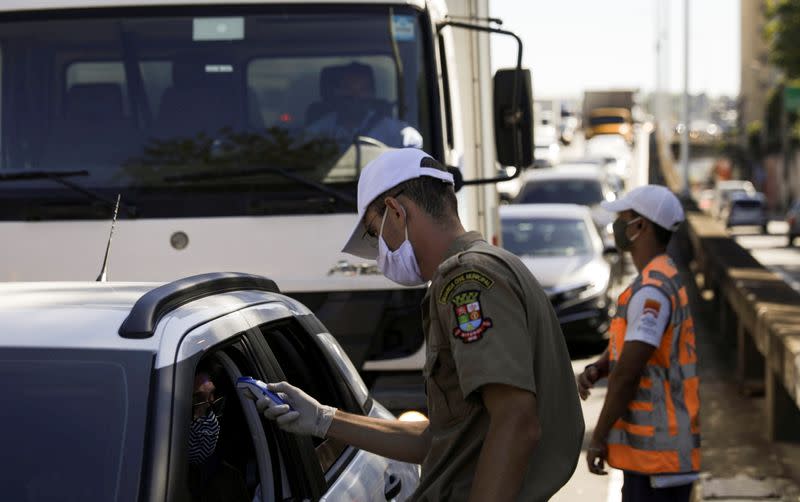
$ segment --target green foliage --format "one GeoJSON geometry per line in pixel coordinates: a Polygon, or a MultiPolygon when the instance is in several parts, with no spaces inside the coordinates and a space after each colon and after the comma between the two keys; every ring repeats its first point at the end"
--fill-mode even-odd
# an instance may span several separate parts
{"type": "Polygon", "coordinates": [[[765,14],[767,20],[764,30],[764,35],[769,47],[769,58],[771,63],[782,69],[788,79],[800,78],[800,0],[767,0],[765,14]]]}
{"type": "MultiPolygon", "coordinates": [[[[159,183],[167,176],[177,176],[207,171],[252,167],[266,167],[289,168],[294,171],[327,170],[339,156],[339,148],[335,141],[326,138],[294,139],[286,129],[271,126],[260,134],[245,132],[236,132],[228,128],[220,130],[216,138],[201,133],[193,137],[175,138],[165,140],[153,139],[146,145],[142,157],[129,160],[123,168],[124,174],[135,180],[148,184],[159,183]]],[[[237,183],[250,183],[249,179],[240,179],[237,183]]],[[[217,182],[209,181],[211,185],[217,182]]]]}
{"type": "Polygon", "coordinates": [[[747,147],[750,153],[755,156],[760,156],[763,150],[762,139],[762,131],[764,127],[763,122],[759,120],[749,122],[746,127],[747,147]]]}

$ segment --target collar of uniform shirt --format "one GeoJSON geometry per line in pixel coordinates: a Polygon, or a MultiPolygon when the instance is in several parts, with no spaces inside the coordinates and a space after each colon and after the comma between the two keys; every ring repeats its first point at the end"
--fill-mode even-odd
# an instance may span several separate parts
{"type": "Polygon", "coordinates": [[[479,232],[473,231],[469,231],[456,238],[451,244],[443,257],[443,261],[466,249],[475,242],[480,240],[484,240],[483,236],[479,232]]]}

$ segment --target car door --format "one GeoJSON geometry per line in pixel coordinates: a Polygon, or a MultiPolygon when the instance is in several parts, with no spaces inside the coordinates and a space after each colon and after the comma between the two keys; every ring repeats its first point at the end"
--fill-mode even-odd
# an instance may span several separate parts
{"type": "MultiPolygon", "coordinates": [[[[299,316],[291,319],[269,320],[269,311],[263,306],[255,306],[241,312],[259,336],[261,352],[265,360],[278,366],[283,379],[299,387],[319,401],[349,412],[384,418],[394,418],[386,409],[369,398],[363,383],[341,348],[320,322],[312,315],[299,316]]],[[[404,500],[412,494],[419,480],[419,466],[389,459],[354,448],[329,438],[324,440],[313,438],[313,445],[325,489],[321,500],[404,500]]]]}
{"type": "MultiPolygon", "coordinates": [[[[188,452],[189,432],[192,420],[193,399],[196,371],[201,362],[211,359],[222,368],[214,381],[218,390],[224,388],[226,414],[220,417],[220,438],[214,450],[216,464],[224,463],[235,471],[235,478],[241,477],[248,495],[242,498],[264,502],[279,500],[307,500],[319,498],[323,492],[322,482],[312,475],[316,462],[310,440],[283,433],[258,414],[254,402],[236,391],[236,378],[246,375],[265,380],[278,378],[271,366],[265,365],[254,344],[251,326],[238,311],[217,318],[193,328],[183,336],[177,351],[172,394],[168,484],[166,499],[180,501],[197,499],[198,492],[213,491],[206,482],[199,490],[194,486],[188,452]]],[[[273,320],[292,316],[286,308],[270,308],[265,304],[265,316],[273,320]]]]}

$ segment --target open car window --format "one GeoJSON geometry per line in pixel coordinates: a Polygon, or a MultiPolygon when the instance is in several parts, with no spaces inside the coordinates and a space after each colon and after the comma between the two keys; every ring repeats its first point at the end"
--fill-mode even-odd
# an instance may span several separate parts
{"type": "MultiPolygon", "coordinates": [[[[332,366],[313,337],[293,319],[259,325],[258,330],[276,359],[289,383],[300,388],[322,403],[356,413],[362,413],[362,410],[354,406],[355,397],[345,394],[346,385],[342,385],[342,378],[336,367],[332,366]]],[[[328,475],[343,455],[352,449],[343,443],[329,438],[325,439],[314,438],[314,447],[323,473],[328,475]]]]}

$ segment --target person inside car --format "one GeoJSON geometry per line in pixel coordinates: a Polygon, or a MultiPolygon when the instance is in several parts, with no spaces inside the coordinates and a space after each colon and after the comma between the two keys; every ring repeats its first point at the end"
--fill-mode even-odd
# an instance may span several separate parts
{"type": "Polygon", "coordinates": [[[219,454],[220,425],[226,397],[219,395],[215,382],[222,373],[212,362],[205,360],[198,365],[195,375],[192,402],[192,419],[189,430],[188,449],[188,459],[189,463],[188,478],[189,489],[193,502],[213,502],[220,501],[245,502],[250,500],[242,474],[235,468],[223,460],[219,454]]]}
{"type": "Polygon", "coordinates": [[[351,144],[360,136],[369,137],[391,147],[422,147],[423,139],[420,133],[407,123],[392,116],[389,103],[376,98],[375,79],[373,70],[370,66],[356,62],[347,65],[324,68],[320,78],[320,85],[323,102],[314,104],[309,108],[306,131],[309,135],[331,138],[343,144],[351,144]]]}

